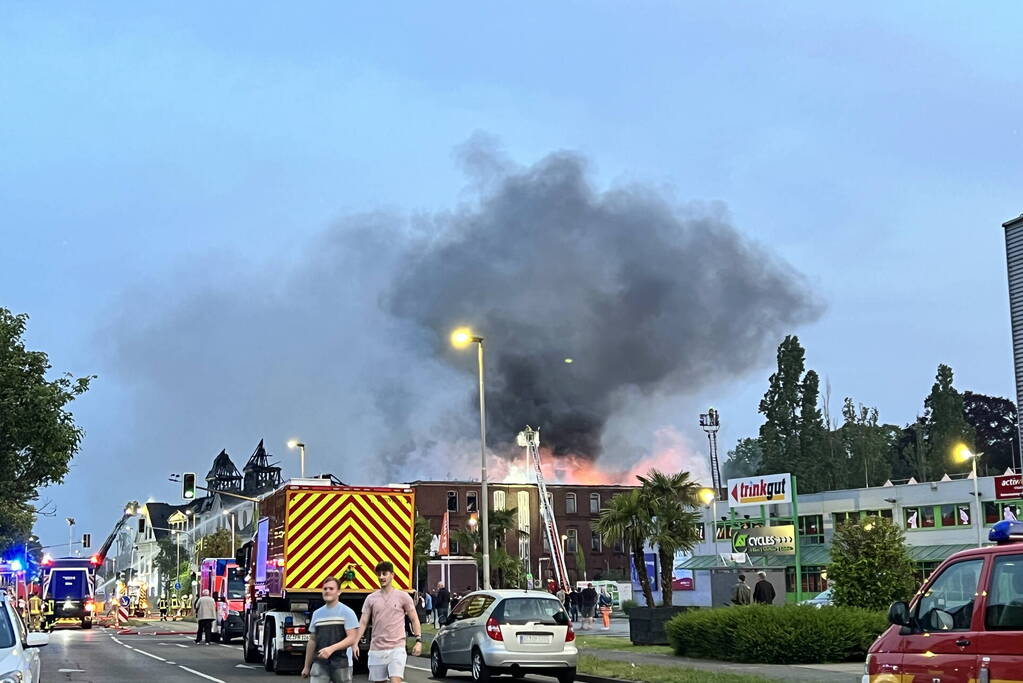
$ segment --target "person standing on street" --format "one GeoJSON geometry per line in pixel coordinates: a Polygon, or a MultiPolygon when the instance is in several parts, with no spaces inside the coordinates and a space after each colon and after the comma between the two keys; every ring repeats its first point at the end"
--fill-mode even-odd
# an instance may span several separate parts
{"type": "Polygon", "coordinates": [[[567,596],[568,608],[571,621],[578,621],[579,617],[579,602],[580,594],[576,587],[571,586],[567,596]]]}
{"type": "MultiPolygon", "coordinates": [[[[396,590],[393,586],[393,565],[389,562],[380,562],[375,569],[381,588],[368,596],[364,602],[359,628],[362,633],[372,624],[372,633],[368,659],[369,681],[397,683],[402,683],[407,657],[405,623],[406,616],[411,622],[413,634],[416,640],[412,653],[417,658],[422,652],[422,634],[421,625],[413,602],[409,594],[396,590]]],[[[357,641],[352,647],[357,657],[359,651],[357,641]]]]}
{"type": "Polygon", "coordinates": [[[737,582],[733,588],[731,601],[733,605],[748,605],[752,603],[752,590],[746,582],[746,575],[740,574],[737,582]]]}
{"type": "Polygon", "coordinates": [[[198,626],[195,641],[198,645],[205,637],[205,643],[209,645],[211,636],[212,625],[216,617],[217,608],[216,603],[210,595],[210,590],[203,590],[202,595],[196,603],[196,617],[198,626]]]}
{"type": "Polygon", "coordinates": [[[613,601],[610,595],[608,594],[606,586],[602,586],[598,600],[598,604],[602,619],[604,631],[610,630],[610,622],[613,604],[613,601]]]}
{"type": "Polygon", "coordinates": [[[160,621],[167,621],[167,614],[168,610],[167,601],[165,596],[161,596],[158,600],[157,605],[160,616],[160,621]]]}
{"type": "Polygon", "coordinates": [[[43,606],[42,601],[38,593],[32,593],[29,599],[30,630],[37,631],[41,630],[42,626],[42,612],[43,606]]]}
{"type": "Polygon", "coordinates": [[[439,627],[446,619],[448,615],[451,598],[450,593],[443,582],[438,582],[437,586],[436,597],[434,601],[434,611],[435,625],[439,627]]]}
{"type": "Polygon", "coordinates": [[[350,648],[359,638],[359,620],[353,609],[339,602],[340,588],[338,579],[329,576],[322,584],[322,594],[325,604],[313,612],[309,625],[310,636],[306,646],[304,667],[301,673],[303,678],[310,678],[315,683],[347,683],[352,681],[353,659],[350,648]]]}
{"type": "Polygon", "coordinates": [[[582,615],[582,630],[592,630],[593,626],[594,613],[597,601],[597,593],[591,582],[582,590],[580,598],[582,615]]]}
{"type": "Polygon", "coordinates": [[[759,579],[753,591],[753,601],[759,604],[773,604],[776,594],[774,587],[766,578],[766,573],[762,571],[758,572],[759,579]]]}

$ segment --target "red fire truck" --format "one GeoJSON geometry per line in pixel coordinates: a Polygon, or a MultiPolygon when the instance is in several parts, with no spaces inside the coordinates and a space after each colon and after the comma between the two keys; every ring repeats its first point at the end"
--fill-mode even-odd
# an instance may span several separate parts
{"type": "Polygon", "coordinates": [[[205,558],[201,564],[199,583],[199,592],[208,590],[217,602],[217,617],[212,630],[213,637],[227,643],[233,638],[242,636],[244,632],[244,622],[241,615],[244,609],[245,586],[244,573],[238,566],[234,558],[205,558]]]}

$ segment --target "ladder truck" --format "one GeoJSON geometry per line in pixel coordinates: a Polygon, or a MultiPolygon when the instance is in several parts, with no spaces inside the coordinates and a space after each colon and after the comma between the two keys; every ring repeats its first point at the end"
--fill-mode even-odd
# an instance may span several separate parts
{"type": "Polygon", "coordinates": [[[570,583],[564,553],[564,548],[557,525],[552,504],[547,492],[539,449],[539,429],[535,430],[527,425],[523,431],[519,433],[517,441],[519,446],[526,448],[528,460],[535,472],[539,494],[539,508],[546,538],[550,549],[553,569],[558,586],[567,593],[570,588],[570,583]]]}

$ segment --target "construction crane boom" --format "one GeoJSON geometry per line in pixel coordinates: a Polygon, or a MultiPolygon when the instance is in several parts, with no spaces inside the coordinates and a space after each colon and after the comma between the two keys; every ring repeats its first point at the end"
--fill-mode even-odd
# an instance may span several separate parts
{"type": "Polygon", "coordinates": [[[561,537],[557,525],[552,504],[547,492],[545,480],[543,475],[539,450],[539,431],[528,426],[519,434],[518,443],[527,449],[527,457],[535,472],[539,496],[539,507],[545,535],[551,552],[552,563],[558,586],[563,590],[568,592],[570,585],[561,537]]]}

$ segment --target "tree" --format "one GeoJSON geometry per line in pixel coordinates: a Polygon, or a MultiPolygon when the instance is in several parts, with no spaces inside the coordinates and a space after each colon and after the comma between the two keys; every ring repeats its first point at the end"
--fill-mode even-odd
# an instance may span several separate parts
{"type": "Polygon", "coordinates": [[[1000,474],[1008,468],[1013,467],[1019,456],[1019,436],[1016,425],[1016,408],[1013,402],[1005,398],[988,396],[968,391],[964,391],[963,395],[965,419],[974,432],[976,450],[984,455],[978,462],[978,466],[983,468],[985,474],[1000,474]]]}
{"type": "Polygon", "coordinates": [[[31,503],[37,499],[39,487],[62,482],[68,471],[70,461],[78,451],[84,433],[67,408],[69,403],[87,391],[92,377],[74,378],[67,373],[49,381],[46,374],[53,369],[45,352],[27,350],[22,339],[29,316],[12,314],[8,309],[0,308],[0,479],[4,486],[4,500],[0,508],[0,552],[13,544],[22,542],[30,535],[37,508],[31,503]]]}
{"type": "Polygon", "coordinates": [[[723,479],[749,477],[758,474],[762,466],[763,452],[758,438],[741,438],[733,449],[728,451],[726,460],[723,465],[722,473],[723,479]]]}
{"type": "Polygon", "coordinates": [[[889,520],[877,516],[841,524],[835,532],[831,549],[831,562],[828,568],[829,583],[833,589],[834,603],[840,606],[850,606],[883,611],[894,601],[908,600],[916,588],[913,564],[909,556],[902,529],[889,520]]]}
{"type": "Polygon", "coordinates": [[[901,431],[897,426],[879,424],[879,413],[876,408],[853,404],[853,399],[846,397],[842,411],[844,422],[838,431],[838,439],[845,457],[842,463],[842,475],[839,479],[836,488],[850,488],[867,487],[880,484],[892,476],[893,467],[892,460],[901,431]]]}
{"type": "Polygon", "coordinates": [[[206,558],[234,557],[235,551],[231,544],[232,536],[230,531],[226,529],[220,529],[213,533],[205,536],[199,540],[199,544],[197,550],[197,563],[200,564],[206,558]]]}
{"type": "Polygon", "coordinates": [[[688,472],[681,472],[669,475],[652,469],[646,476],[637,477],[641,483],[640,496],[642,504],[646,509],[651,524],[647,541],[657,549],[661,571],[660,582],[663,607],[672,605],[672,585],[675,553],[689,551],[700,541],[696,528],[701,516],[696,511],[700,505],[699,496],[699,485],[691,479],[688,472]]]}
{"type": "Polygon", "coordinates": [[[790,466],[800,477],[800,486],[807,493],[815,492],[827,489],[833,483],[832,474],[834,467],[826,456],[826,430],[818,403],[819,399],[819,377],[815,371],[811,370],[806,373],[800,388],[800,397],[801,403],[799,425],[799,458],[790,466]]]}
{"type": "Polygon", "coordinates": [[[174,538],[166,537],[158,540],[159,550],[154,561],[164,585],[160,586],[159,594],[163,594],[171,589],[175,581],[181,581],[184,589],[190,573],[190,555],[187,544],[182,543],[180,549],[174,538]]]}
{"type": "Polygon", "coordinates": [[[430,549],[433,539],[433,534],[429,520],[422,516],[417,509],[415,513],[413,553],[414,563],[414,567],[420,571],[424,577],[430,555],[430,549]]]}
{"type": "Polygon", "coordinates": [[[760,444],[763,450],[762,473],[767,474],[791,471],[792,464],[800,457],[799,428],[799,416],[801,409],[801,384],[804,367],[805,350],[799,344],[798,337],[790,335],[785,337],[779,346],[777,354],[777,371],[769,378],[769,387],[759,405],[759,410],[765,417],[765,422],[760,428],[760,444]]]}
{"type": "MultiPolygon", "coordinates": [[[[522,568],[521,561],[506,552],[503,547],[504,541],[508,533],[513,530],[520,537],[527,536],[526,532],[517,529],[517,510],[514,508],[506,510],[498,510],[492,509],[488,511],[488,520],[490,551],[491,584],[496,587],[519,587],[522,582],[522,568]]],[[[480,580],[482,584],[482,533],[477,527],[471,530],[459,530],[452,533],[452,537],[457,541],[460,547],[473,549],[472,555],[476,561],[480,580]]]]}
{"type": "Polygon", "coordinates": [[[649,512],[644,499],[637,488],[624,493],[619,494],[611,498],[608,504],[601,512],[595,526],[596,531],[600,534],[605,544],[612,545],[620,541],[630,553],[647,607],[654,607],[654,601],[650,581],[645,562],[644,549],[646,539],[650,536],[652,529],[649,512]]]}
{"type": "Polygon", "coordinates": [[[967,471],[969,464],[956,463],[951,455],[956,444],[964,442],[972,448],[974,435],[965,417],[963,396],[953,387],[953,372],[949,366],[942,364],[938,366],[935,382],[930,394],[925,401],[926,435],[928,446],[927,469],[922,478],[929,480],[938,480],[945,473],[951,470],[967,471]]]}

